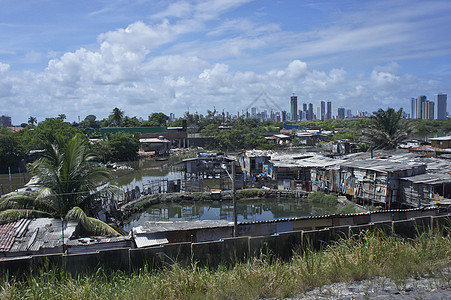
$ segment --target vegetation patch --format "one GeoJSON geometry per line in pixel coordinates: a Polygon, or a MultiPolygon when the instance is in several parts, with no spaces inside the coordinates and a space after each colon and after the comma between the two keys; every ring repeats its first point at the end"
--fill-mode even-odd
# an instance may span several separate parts
{"type": "Polygon", "coordinates": [[[198,192],[194,192],[192,195],[194,201],[207,201],[211,199],[210,195],[209,194],[209,193],[198,192]]]}
{"type": "Polygon", "coordinates": [[[316,202],[330,204],[332,205],[337,203],[338,201],[338,195],[336,194],[326,194],[323,192],[314,192],[309,195],[309,200],[316,202]]]}
{"type": "Polygon", "coordinates": [[[272,298],[302,298],[303,293],[314,288],[337,282],[371,279],[377,276],[386,277],[401,285],[411,276],[440,276],[440,271],[451,266],[451,237],[433,233],[425,234],[414,240],[407,240],[374,232],[364,232],[350,239],[342,240],[329,246],[323,251],[316,251],[309,249],[296,253],[289,261],[282,261],[268,254],[228,268],[223,266],[215,269],[201,267],[194,262],[186,268],[175,263],[157,272],[146,268],[130,275],[120,272],[107,273],[100,269],[94,274],[73,277],[56,269],[38,272],[28,276],[27,280],[18,280],[4,275],[0,284],[0,299],[7,299],[146,299],[249,299],[272,298]]]}
{"type": "Polygon", "coordinates": [[[337,212],[334,213],[339,214],[351,214],[356,213],[356,211],[354,205],[350,204],[347,204],[347,205],[335,211],[337,212]]]}
{"type": "Polygon", "coordinates": [[[236,194],[239,199],[246,199],[255,198],[263,196],[264,192],[262,190],[258,189],[244,189],[242,190],[238,190],[237,189],[236,194]]]}

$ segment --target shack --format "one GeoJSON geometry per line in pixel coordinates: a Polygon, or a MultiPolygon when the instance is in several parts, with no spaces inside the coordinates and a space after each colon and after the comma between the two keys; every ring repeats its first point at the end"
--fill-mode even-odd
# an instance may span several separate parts
{"type": "Polygon", "coordinates": [[[443,136],[445,137],[430,138],[431,146],[435,148],[446,149],[451,149],[451,136],[443,136]]]}
{"type": "Polygon", "coordinates": [[[303,154],[274,154],[271,159],[271,163],[273,164],[273,179],[277,181],[279,184],[285,180],[291,180],[290,187],[292,189],[300,189],[308,191],[323,189],[321,186],[321,182],[322,178],[319,174],[328,168],[338,165],[344,161],[342,160],[330,158],[324,156],[316,153],[307,153],[303,154]]]}
{"type": "Polygon", "coordinates": [[[140,144],[140,150],[143,152],[154,152],[156,157],[157,156],[168,156],[170,151],[171,141],[166,139],[162,136],[158,138],[142,138],[139,140],[140,144]]]}
{"type": "Polygon", "coordinates": [[[320,132],[314,132],[305,130],[303,131],[297,131],[296,133],[296,137],[301,145],[311,146],[315,146],[319,143],[322,142],[326,142],[330,140],[328,136],[328,135],[325,134],[320,132]]]}
{"type": "Polygon", "coordinates": [[[272,165],[270,162],[271,156],[274,152],[270,150],[248,150],[241,153],[238,160],[241,167],[245,175],[245,181],[252,186],[255,182],[257,177],[262,175],[267,176],[272,176],[272,165]]]}
{"type": "Polygon", "coordinates": [[[219,179],[220,189],[229,190],[232,188],[231,181],[232,167],[235,167],[235,189],[241,189],[244,185],[242,169],[236,167],[235,158],[225,155],[222,153],[200,153],[196,156],[198,157],[185,159],[180,162],[184,167],[184,174],[185,190],[192,192],[204,191],[204,180],[209,179],[219,179]]]}
{"type": "Polygon", "coordinates": [[[366,160],[359,160],[342,163],[340,167],[340,175],[339,192],[343,194],[369,202],[378,203],[387,207],[392,207],[392,205],[399,205],[403,202],[399,192],[400,188],[400,179],[407,177],[423,174],[426,172],[426,165],[422,163],[409,162],[411,163],[390,161],[382,159],[368,159],[366,160]]]}
{"type": "Polygon", "coordinates": [[[48,218],[38,218],[34,219],[22,219],[0,225],[0,259],[3,257],[11,257],[35,255],[42,255],[60,253],[66,252],[71,254],[80,253],[90,253],[105,249],[128,247],[131,246],[130,238],[126,236],[80,236],[80,232],[78,222],[74,221],[64,221],[64,224],[60,219],[48,218]]]}
{"type": "Polygon", "coordinates": [[[400,178],[401,198],[401,203],[418,207],[429,206],[432,204],[451,199],[451,174],[422,174],[415,176],[400,178]]]}

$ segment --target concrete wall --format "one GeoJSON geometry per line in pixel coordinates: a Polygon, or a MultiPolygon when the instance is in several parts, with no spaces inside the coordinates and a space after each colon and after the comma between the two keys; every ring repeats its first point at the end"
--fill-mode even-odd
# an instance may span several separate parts
{"type": "MultiPolygon", "coordinates": [[[[318,250],[323,249],[333,242],[353,236],[357,237],[366,230],[379,230],[389,235],[394,234],[406,238],[414,238],[423,233],[432,230],[436,230],[445,234],[449,234],[451,226],[451,214],[433,216],[426,213],[422,216],[401,220],[397,220],[406,215],[406,212],[395,212],[390,215],[393,220],[363,223],[363,221],[370,221],[370,215],[352,216],[355,224],[329,227],[324,229],[310,230],[298,230],[259,236],[246,236],[234,238],[228,238],[216,241],[192,243],[176,243],[137,249],[128,248],[106,249],[92,253],[63,255],[59,254],[30,256],[4,259],[0,260],[0,269],[12,275],[20,277],[32,270],[56,268],[60,268],[73,275],[95,271],[100,267],[107,271],[112,270],[120,270],[126,272],[132,272],[146,267],[150,269],[162,268],[177,262],[185,266],[195,262],[203,266],[215,267],[221,264],[229,266],[255,256],[264,255],[286,259],[292,256],[293,251],[318,250]]],[[[348,222],[350,218],[343,218],[348,222]]]]}

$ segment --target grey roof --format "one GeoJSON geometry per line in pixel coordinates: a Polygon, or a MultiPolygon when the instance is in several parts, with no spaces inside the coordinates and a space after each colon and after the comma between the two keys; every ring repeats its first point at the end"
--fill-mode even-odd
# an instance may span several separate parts
{"type": "Polygon", "coordinates": [[[451,183],[451,175],[449,174],[423,174],[419,175],[401,178],[403,180],[409,181],[413,183],[421,183],[431,185],[446,183],[451,183]]]}
{"type": "Polygon", "coordinates": [[[134,236],[141,234],[157,233],[162,232],[183,231],[200,229],[213,228],[226,227],[233,226],[233,222],[231,222],[224,220],[202,220],[198,221],[192,221],[170,222],[145,222],[140,226],[132,228],[134,236]]]}
{"type": "Polygon", "coordinates": [[[276,153],[272,155],[271,160],[275,167],[325,167],[334,166],[342,163],[345,161],[339,159],[329,158],[319,154],[315,153],[307,153],[301,154],[297,153],[285,154],[280,154],[276,153]]]}
{"type": "Polygon", "coordinates": [[[444,137],[429,138],[429,140],[443,141],[450,140],[451,140],[451,136],[442,136],[444,137]]]}
{"type": "Polygon", "coordinates": [[[159,233],[155,233],[143,235],[134,236],[134,240],[138,248],[146,247],[164,244],[169,243],[169,242],[164,233],[162,232],[157,232],[159,233]]]}
{"type": "Polygon", "coordinates": [[[361,169],[372,170],[382,172],[393,172],[407,170],[417,167],[426,166],[422,163],[412,162],[400,162],[382,159],[369,159],[365,160],[360,160],[345,162],[340,166],[361,169]]]}
{"type": "MultiPolygon", "coordinates": [[[[39,219],[34,219],[29,222],[23,232],[22,236],[16,236],[14,243],[9,252],[38,252],[42,249],[46,248],[49,249],[59,247],[62,245],[62,224],[60,219],[46,218],[37,218],[39,219]]],[[[65,220],[64,233],[64,239],[67,240],[73,235],[77,226],[77,222],[72,221],[66,222],[65,220]]]]}

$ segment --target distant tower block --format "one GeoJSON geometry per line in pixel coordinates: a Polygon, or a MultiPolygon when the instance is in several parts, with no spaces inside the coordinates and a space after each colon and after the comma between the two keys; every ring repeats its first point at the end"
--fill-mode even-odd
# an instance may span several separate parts
{"type": "Polygon", "coordinates": [[[293,94],[291,97],[290,103],[291,105],[291,121],[297,121],[298,119],[297,99],[297,98],[298,97],[293,94]]]}

